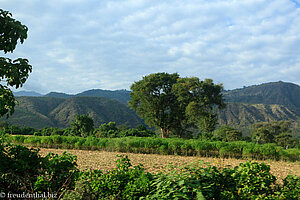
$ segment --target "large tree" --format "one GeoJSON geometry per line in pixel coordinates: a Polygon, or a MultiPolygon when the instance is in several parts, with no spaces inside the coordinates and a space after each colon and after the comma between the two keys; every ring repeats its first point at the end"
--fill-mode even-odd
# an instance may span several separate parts
{"type": "Polygon", "coordinates": [[[146,123],[151,126],[154,126],[160,129],[162,137],[167,137],[171,134],[182,136],[187,132],[188,128],[193,126],[197,126],[206,130],[213,130],[216,122],[216,116],[213,111],[216,106],[222,108],[225,104],[221,93],[222,89],[222,85],[216,85],[209,79],[202,81],[195,77],[187,78],[180,78],[177,73],[172,74],[164,73],[156,73],[143,77],[143,79],[132,84],[129,105],[133,109],[137,111],[137,114],[144,118],[146,123]]]}
{"type": "MultiPolygon", "coordinates": [[[[9,58],[1,57],[0,58],[0,116],[7,114],[7,117],[13,113],[16,102],[12,92],[10,88],[13,87],[17,88],[21,87],[27,79],[29,74],[32,70],[32,66],[29,64],[27,59],[19,58],[13,60],[9,58]]],[[[27,36],[28,28],[20,22],[12,18],[12,14],[7,11],[0,9],[0,51],[2,51],[6,54],[7,53],[12,53],[15,49],[18,42],[23,43],[27,36]]]]}

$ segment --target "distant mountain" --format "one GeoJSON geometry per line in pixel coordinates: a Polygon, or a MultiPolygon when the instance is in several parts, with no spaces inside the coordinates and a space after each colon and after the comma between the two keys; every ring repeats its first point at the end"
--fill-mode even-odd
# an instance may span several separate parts
{"type": "Polygon", "coordinates": [[[224,96],[227,102],[227,107],[223,110],[219,111],[218,115],[219,117],[219,124],[225,124],[241,128],[246,127],[254,123],[260,122],[283,121],[292,121],[293,136],[300,137],[300,86],[295,84],[280,81],[278,82],[273,82],[241,88],[224,92],[224,96]]]}
{"type": "Polygon", "coordinates": [[[43,96],[45,97],[49,97],[64,98],[69,98],[74,96],[75,95],[70,95],[65,93],[55,92],[51,92],[43,96]]]}
{"type": "Polygon", "coordinates": [[[42,96],[42,94],[32,91],[16,91],[18,92],[13,92],[15,96],[42,96]]]}
{"type": "Polygon", "coordinates": [[[122,103],[127,105],[127,104],[130,99],[130,91],[126,90],[115,90],[113,91],[109,90],[94,89],[86,91],[85,91],[81,93],[75,95],[77,96],[81,96],[96,97],[104,97],[116,100],[122,103]]]}
{"type": "Polygon", "coordinates": [[[275,104],[253,104],[237,103],[233,103],[229,102],[225,109],[218,112],[219,120],[219,124],[240,125],[247,125],[252,124],[258,122],[266,122],[286,120],[297,120],[299,117],[295,110],[290,109],[286,106],[275,104]]]}
{"type": "Polygon", "coordinates": [[[109,90],[95,89],[91,89],[93,90],[89,90],[73,95],[72,95],[64,93],[55,92],[51,92],[43,96],[48,97],[67,98],[78,96],[76,97],[103,97],[116,100],[126,105],[127,105],[129,100],[130,100],[130,91],[124,90],[109,90]]]}
{"type": "Polygon", "coordinates": [[[252,104],[274,104],[283,105],[291,108],[295,108],[300,109],[300,86],[292,83],[288,83],[280,81],[276,82],[264,83],[265,84],[251,86],[239,89],[232,90],[224,92],[225,99],[229,102],[236,102],[252,104]]]}
{"type": "Polygon", "coordinates": [[[4,117],[0,119],[0,121],[6,120],[11,123],[22,126],[25,125],[36,128],[51,127],[68,127],[71,121],[75,119],[75,115],[87,114],[93,118],[96,127],[103,123],[107,123],[113,121],[120,125],[121,124],[126,124],[131,127],[134,127],[144,122],[136,115],[134,111],[130,109],[125,105],[115,100],[101,97],[75,97],[67,98],[45,97],[16,97],[19,103],[16,107],[15,112],[11,117],[7,119],[4,117]]]}

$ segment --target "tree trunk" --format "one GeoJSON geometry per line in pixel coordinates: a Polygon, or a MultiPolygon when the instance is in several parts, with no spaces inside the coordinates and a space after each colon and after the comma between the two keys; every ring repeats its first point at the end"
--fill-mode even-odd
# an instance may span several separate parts
{"type": "Polygon", "coordinates": [[[164,138],[168,138],[169,134],[169,130],[164,130],[166,129],[161,128],[161,137],[164,138]]]}

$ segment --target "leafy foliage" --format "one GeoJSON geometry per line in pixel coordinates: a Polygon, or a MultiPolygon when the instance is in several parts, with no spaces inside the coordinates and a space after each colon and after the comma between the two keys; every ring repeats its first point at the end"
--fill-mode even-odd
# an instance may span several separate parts
{"type": "Polygon", "coordinates": [[[144,171],[143,167],[140,165],[132,167],[130,161],[126,155],[116,161],[117,165],[115,169],[107,172],[103,172],[98,170],[94,170],[82,172],[80,178],[77,180],[75,190],[71,192],[66,193],[64,197],[66,199],[138,199],[146,195],[150,192],[152,188],[150,184],[152,179],[153,179],[153,175],[144,171]]]}
{"type": "Polygon", "coordinates": [[[262,145],[244,141],[225,142],[219,141],[203,141],[196,139],[191,139],[187,140],[178,138],[169,138],[165,139],[161,138],[145,137],[133,137],[111,138],[97,138],[90,136],[86,138],[79,137],[61,136],[58,135],[54,136],[30,136],[26,137],[22,136],[14,136],[8,138],[11,142],[25,144],[37,145],[41,147],[88,149],[124,152],[141,153],[161,154],[178,155],[185,155],[192,156],[196,155],[208,157],[238,158],[245,158],[263,160],[267,159],[295,161],[300,160],[300,154],[299,149],[285,149],[274,144],[264,144],[262,145]]]}
{"type": "Polygon", "coordinates": [[[148,137],[155,136],[155,135],[154,131],[150,130],[148,130],[145,126],[141,125],[137,126],[137,128],[119,128],[118,127],[115,122],[109,122],[108,124],[104,123],[99,126],[99,128],[95,129],[94,132],[95,137],[100,138],[111,138],[124,137],[131,136],[144,137],[148,137]]]}
{"type": "MultiPolygon", "coordinates": [[[[28,64],[28,60],[20,58],[13,60],[9,58],[0,57],[0,82],[6,82],[6,85],[0,84],[0,116],[7,115],[7,117],[14,112],[14,108],[16,104],[15,99],[12,92],[9,87],[13,87],[17,88],[22,87],[28,77],[28,75],[32,70],[32,66],[28,64]]],[[[7,11],[0,9],[0,51],[4,51],[4,53],[10,52],[12,53],[16,47],[19,40],[22,44],[27,37],[27,27],[20,22],[12,18],[12,14],[7,11]]]]}
{"type": "Polygon", "coordinates": [[[255,124],[255,127],[252,133],[252,138],[255,142],[263,144],[266,143],[275,143],[285,148],[291,147],[295,147],[297,143],[296,139],[293,139],[290,133],[291,133],[290,126],[290,122],[286,121],[279,121],[281,122],[263,123],[259,123],[255,124]]]}
{"type": "Polygon", "coordinates": [[[219,169],[215,167],[202,167],[201,163],[197,164],[187,165],[180,168],[170,168],[169,170],[154,174],[147,173],[140,165],[132,167],[130,161],[127,156],[123,156],[116,161],[117,167],[110,171],[104,172],[97,170],[84,171],[77,180],[75,189],[67,192],[62,199],[145,199],[149,200],[154,199],[222,199],[227,200],[232,199],[287,199],[298,199],[299,191],[299,177],[290,175],[285,178],[283,186],[275,183],[276,178],[270,173],[270,167],[264,163],[248,162],[242,163],[233,169],[227,168],[219,169]]]}
{"type": "Polygon", "coordinates": [[[270,172],[270,166],[267,165],[263,163],[261,164],[254,162],[245,162],[247,163],[242,163],[237,167],[235,167],[234,171],[232,174],[233,179],[236,184],[235,189],[236,192],[237,190],[237,195],[242,199],[260,199],[265,196],[270,196],[268,195],[274,194],[274,188],[276,179],[270,172]],[[251,194],[251,197],[249,197],[249,194],[251,194]]]}
{"type": "Polygon", "coordinates": [[[224,125],[222,125],[222,126],[215,130],[213,134],[213,139],[214,139],[227,142],[234,141],[242,140],[242,132],[238,130],[228,126],[224,125]]]}
{"type": "Polygon", "coordinates": [[[76,167],[76,157],[65,153],[61,156],[50,154],[45,157],[42,157],[38,154],[39,150],[18,145],[11,145],[0,143],[0,160],[1,158],[0,167],[0,191],[7,193],[20,193],[49,192],[57,194],[61,194],[63,190],[72,188],[78,171],[76,167]]]}
{"type": "Polygon", "coordinates": [[[213,108],[217,106],[221,108],[225,106],[221,93],[222,89],[222,85],[216,85],[209,79],[202,81],[195,77],[189,78],[180,78],[177,73],[172,74],[164,73],[157,73],[146,76],[141,80],[132,84],[129,105],[132,109],[136,110],[137,114],[144,118],[146,123],[151,126],[154,126],[160,129],[162,137],[167,137],[172,134],[183,136],[187,132],[188,128],[193,127],[193,125],[197,125],[205,131],[209,131],[214,129],[216,124],[216,116],[213,111],[213,108]]]}
{"type": "MultiPolygon", "coordinates": [[[[57,194],[57,197],[64,199],[177,199],[275,199],[297,200],[299,196],[300,186],[300,177],[288,175],[284,180],[283,186],[275,183],[276,179],[270,172],[270,166],[263,163],[249,162],[242,163],[233,169],[227,168],[207,167],[205,168],[201,167],[201,163],[182,166],[181,168],[175,168],[156,174],[152,174],[145,171],[142,165],[132,166],[127,156],[122,156],[116,161],[117,165],[113,170],[104,172],[99,170],[88,170],[78,173],[76,166],[76,157],[65,153],[60,156],[53,154],[49,154],[45,157],[41,157],[36,149],[29,149],[26,147],[17,145],[13,146],[0,143],[0,192],[11,193],[21,193],[48,192],[57,194]]],[[[61,137],[60,142],[64,142],[61,137]]]]}
{"type": "Polygon", "coordinates": [[[36,130],[34,128],[26,126],[20,127],[16,125],[12,125],[6,122],[0,122],[0,129],[4,130],[5,133],[15,135],[33,135],[36,130]]]}
{"type": "Polygon", "coordinates": [[[70,126],[71,130],[71,133],[76,136],[79,136],[86,137],[92,134],[94,129],[94,123],[92,118],[86,115],[76,115],[75,118],[75,120],[71,122],[70,126]]]}

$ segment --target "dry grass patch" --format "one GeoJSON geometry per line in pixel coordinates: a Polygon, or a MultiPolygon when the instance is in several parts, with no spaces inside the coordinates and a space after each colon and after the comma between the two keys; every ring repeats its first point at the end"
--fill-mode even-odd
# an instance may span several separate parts
{"type": "MultiPolygon", "coordinates": [[[[142,164],[147,171],[156,173],[156,172],[164,170],[167,166],[172,165],[176,167],[179,167],[185,164],[196,163],[202,161],[204,162],[204,166],[207,165],[211,165],[219,167],[233,167],[238,165],[243,162],[247,161],[249,160],[237,159],[226,159],[218,158],[202,157],[182,156],[168,155],[146,154],[123,153],[113,152],[98,151],[82,150],[76,150],[52,149],[40,148],[40,154],[44,156],[51,152],[58,154],[61,154],[66,151],[67,152],[77,156],[78,161],[77,162],[79,168],[83,170],[86,169],[91,169],[110,170],[116,166],[115,162],[118,158],[117,155],[127,155],[131,161],[132,165],[142,164]]],[[[271,173],[276,176],[279,182],[288,175],[292,174],[300,176],[300,162],[295,162],[273,161],[265,160],[267,161],[255,161],[261,163],[263,162],[271,166],[271,173]]]]}

